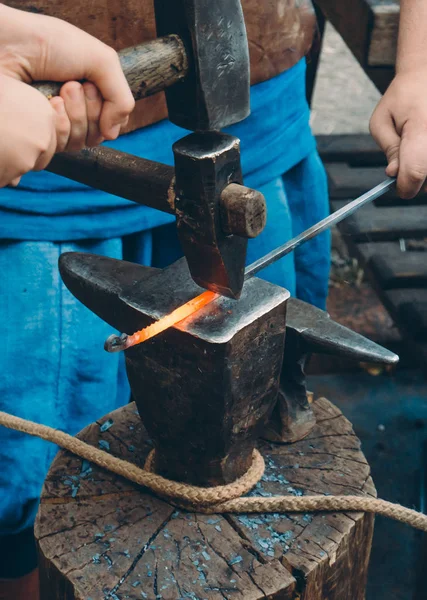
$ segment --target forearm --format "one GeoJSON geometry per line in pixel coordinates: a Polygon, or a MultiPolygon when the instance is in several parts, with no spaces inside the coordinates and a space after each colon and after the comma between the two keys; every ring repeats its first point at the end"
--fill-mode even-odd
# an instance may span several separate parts
{"type": "Polygon", "coordinates": [[[401,10],[398,49],[396,68],[397,73],[407,73],[423,67],[427,67],[427,0],[401,0],[401,10]]]}

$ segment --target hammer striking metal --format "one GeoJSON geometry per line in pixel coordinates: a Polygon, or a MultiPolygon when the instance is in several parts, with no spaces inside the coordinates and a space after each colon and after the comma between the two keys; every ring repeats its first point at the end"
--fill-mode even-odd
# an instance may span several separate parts
{"type": "MultiPolygon", "coordinates": [[[[160,46],[173,44],[184,66],[178,82],[166,90],[169,118],[175,125],[197,132],[174,144],[176,184],[168,186],[160,209],[176,213],[178,233],[193,279],[202,286],[230,297],[239,298],[243,286],[247,244],[247,238],[258,236],[265,223],[265,201],[259,194],[236,187],[242,185],[239,142],[236,138],[219,133],[221,129],[247,118],[250,112],[250,65],[248,44],[242,7],[239,0],[154,0],[158,35],[167,36],[157,42],[160,46]],[[185,56],[188,60],[188,70],[185,64],[185,56]],[[179,44],[185,48],[184,56],[179,44]]],[[[83,151],[77,159],[56,157],[48,169],[82,182],[82,163],[93,162],[94,155],[83,151]],[[73,160],[81,164],[74,170],[70,167],[73,160]]],[[[132,87],[138,94],[149,95],[141,90],[150,87],[135,67],[135,57],[141,52],[141,48],[122,54],[122,64],[132,75],[132,87]]],[[[95,163],[91,178],[96,187],[108,191],[100,171],[100,163],[95,163]]],[[[152,80],[151,88],[159,89],[158,73],[152,80]]],[[[111,188],[121,196],[116,177],[111,188]]],[[[114,157],[109,166],[114,168],[121,160],[114,157]]],[[[160,181],[157,175],[153,178],[149,176],[149,184],[160,181]]],[[[170,66],[166,66],[167,78],[170,85],[170,66]]],[[[153,202],[148,194],[146,203],[153,207],[153,202]]],[[[120,183],[126,189],[129,180],[120,183]]]]}

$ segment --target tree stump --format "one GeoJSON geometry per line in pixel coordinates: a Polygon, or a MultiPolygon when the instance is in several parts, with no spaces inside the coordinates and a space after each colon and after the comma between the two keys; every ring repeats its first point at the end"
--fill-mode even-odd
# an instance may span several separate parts
{"type": "MultiPolygon", "coordinates": [[[[296,599],[305,600],[360,600],[364,598],[374,521],[373,516],[361,513],[329,514],[198,515],[179,510],[119,477],[64,451],[60,451],[51,468],[45,483],[36,524],[36,535],[39,551],[42,600],[181,600],[222,600],[296,599]]],[[[350,423],[335,406],[324,398],[314,403],[317,425],[307,438],[291,445],[258,444],[267,464],[265,475],[252,494],[264,496],[290,494],[299,496],[321,494],[376,495],[369,468],[350,423]]],[[[134,405],[131,404],[106,416],[84,430],[79,437],[91,444],[143,467],[151,445],[134,405]]]]}

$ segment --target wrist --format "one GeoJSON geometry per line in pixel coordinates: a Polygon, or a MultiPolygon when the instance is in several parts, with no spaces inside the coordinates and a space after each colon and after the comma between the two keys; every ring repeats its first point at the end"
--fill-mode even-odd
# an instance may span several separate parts
{"type": "Polygon", "coordinates": [[[418,73],[423,73],[427,71],[427,56],[421,56],[417,53],[416,55],[405,55],[405,57],[400,58],[398,57],[396,64],[396,75],[402,76],[411,75],[418,73]]]}

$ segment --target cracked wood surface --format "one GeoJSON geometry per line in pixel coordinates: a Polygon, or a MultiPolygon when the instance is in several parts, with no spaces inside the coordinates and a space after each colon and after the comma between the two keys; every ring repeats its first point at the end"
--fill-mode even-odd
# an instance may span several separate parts
{"type": "MultiPolygon", "coordinates": [[[[42,600],[117,600],[146,598],[150,600],[229,600],[291,599],[310,600],[363,600],[373,529],[373,517],[359,513],[331,514],[200,515],[183,512],[128,482],[64,451],[59,451],[46,480],[36,526],[41,572],[42,600]]],[[[318,424],[305,441],[282,446],[261,442],[260,449],[266,460],[266,474],[251,494],[256,495],[306,495],[321,494],[376,495],[369,468],[350,423],[337,408],[324,398],[313,404],[318,424]]],[[[131,404],[108,415],[84,430],[79,437],[91,444],[142,467],[151,446],[134,405],[131,404]]]]}

